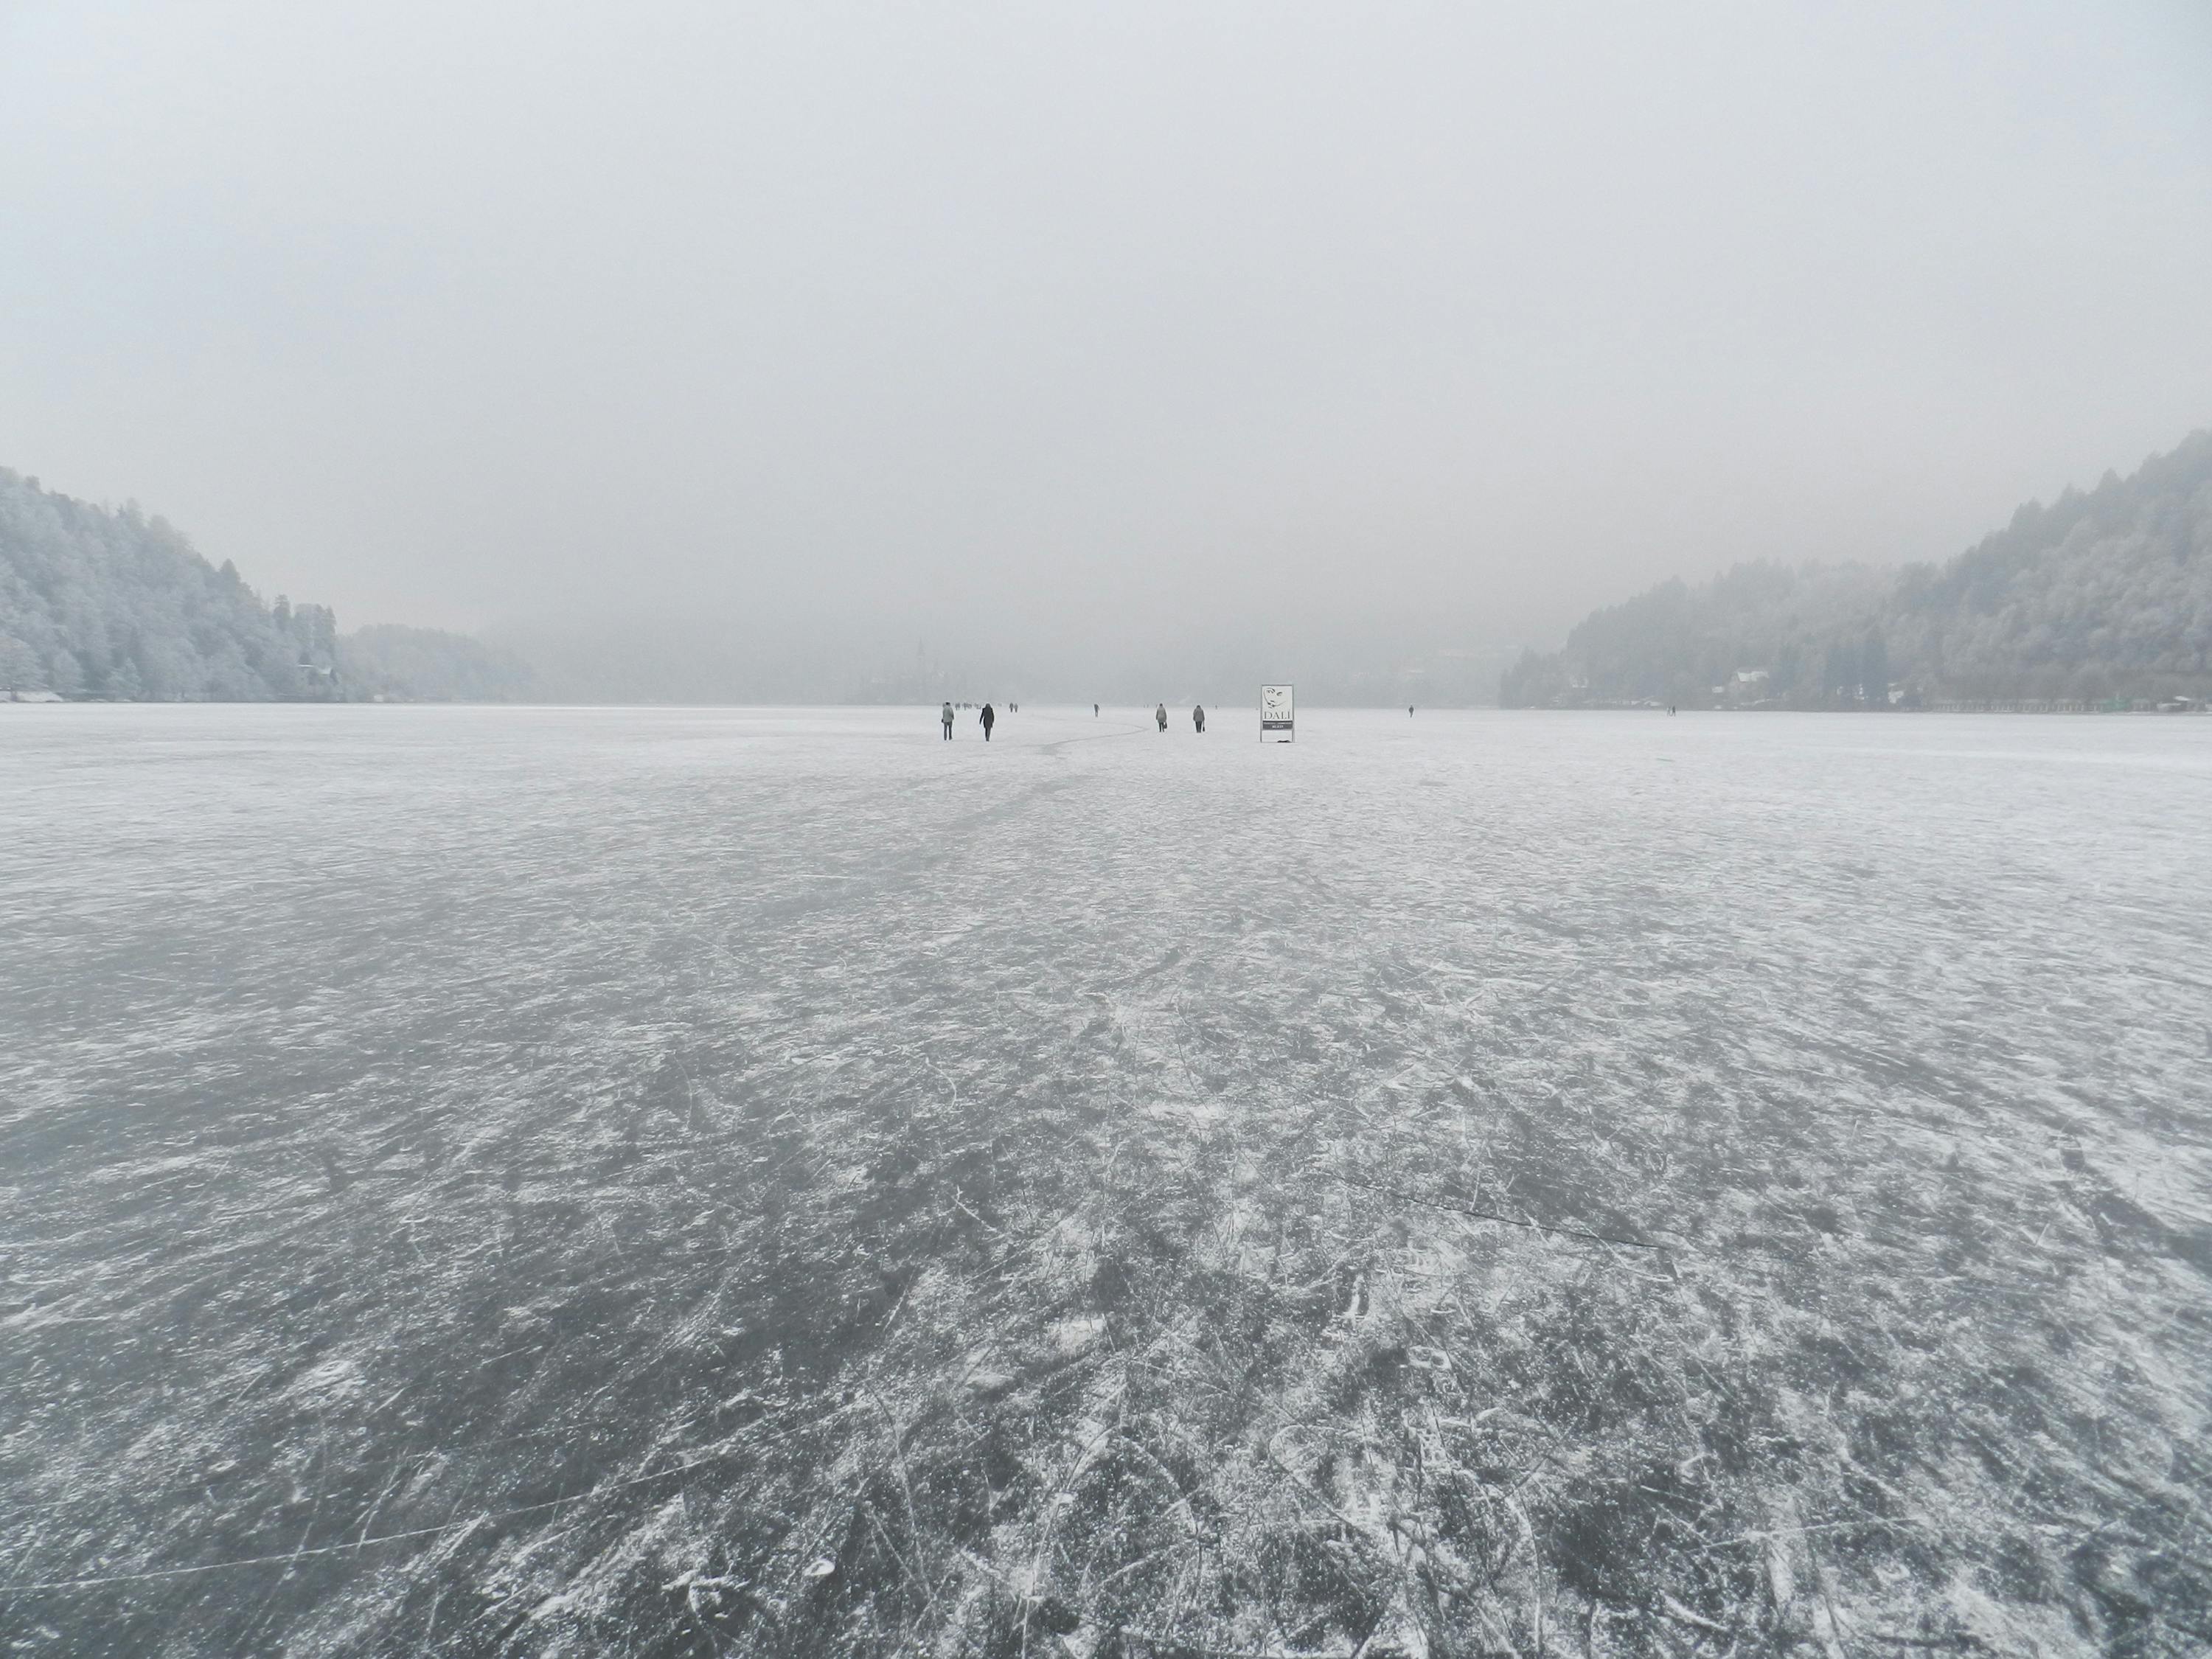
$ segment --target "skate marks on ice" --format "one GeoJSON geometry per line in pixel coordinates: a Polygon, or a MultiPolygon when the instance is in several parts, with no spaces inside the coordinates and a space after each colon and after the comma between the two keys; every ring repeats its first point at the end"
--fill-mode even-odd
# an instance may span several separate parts
{"type": "Polygon", "coordinates": [[[2207,1159],[2193,984],[2212,979],[2206,902],[2181,881],[2177,799],[2206,777],[2164,752],[2102,769],[2096,817],[2069,817],[2068,728],[2036,763],[1841,751],[1820,722],[1667,727],[1661,767],[1646,724],[1437,718],[1415,734],[1318,721],[1295,751],[1175,741],[1075,744],[1090,720],[1024,712],[979,764],[872,716],[404,710],[366,728],[341,711],[146,710],[63,753],[10,753],[11,781],[59,849],[7,897],[16,1042],[0,1084],[7,1146],[4,1622],[36,1651],[1263,1652],[2189,1651],[2206,1606],[2207,1159]]]}

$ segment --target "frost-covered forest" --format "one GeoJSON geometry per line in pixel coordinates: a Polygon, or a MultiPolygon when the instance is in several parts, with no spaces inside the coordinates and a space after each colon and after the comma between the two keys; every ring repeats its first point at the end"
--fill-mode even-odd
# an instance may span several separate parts
{"type": "Polygon", "coordinates": [[[145,516],[135,504],[114,510],[44,489],[36,479],[0,468],[0,693],[35,690],[122,701],[342,701],[374,696],[497,702],[522,695],[531,682],[526,665],[469,637],[434,630],[380,625],[341,636],[331,609],[279,596],[265,603],[228,560],[215,567],[163,518],[145,516]]]}
{"type": "Polygon", "coordinates": [[[1500,702],[1511,708],[1648,699],[1702,703],[1743,672],[1766,676],[1730,693],[1790,708],[1856,707],[1942,698],[2150,699],[2212,694],[2212,432],[2200,432],[2124,480],[2111,472],[2089,493],[2069,489],[2051,506],[2023,505],[2007,526],[1942,565],[1913,564],[1894,572],[1868,568],[1745,563],[1695,588],[1674,580],[1586,618],[1550,656],[1528,652],[1503,678],[1500,702]]]}
{"type": "Polygon", "coordinates": [[[339,649],[334,615],[322,605],[264,602],[228,562],[213,567],[165,519],[144,516],[134,504],[114,511],[41,489],[37,480],[0,470],[0,680],[9,686],[131,700],[258,701],[331,696],[339,649]]]}

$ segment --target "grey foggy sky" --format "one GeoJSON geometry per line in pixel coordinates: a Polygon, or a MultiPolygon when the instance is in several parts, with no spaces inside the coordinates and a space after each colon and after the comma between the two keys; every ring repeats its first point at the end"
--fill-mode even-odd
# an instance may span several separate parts
{"type": "Polygon", "coordinates": [[[800,636],[833,617],[884,640],[1009,636],[1080,655],[1256,619],[1392,636],[1548,641],[1590,605],[1751,556],[1942,557],[2003,520],[2019,501],[2134,465],[2212,416],[2212,9],[2183,0],[1992,4],[1058,7],[434,3],[0,3],[0,460],[60,489],[162,512],[264,588],[335,604],[342,619],[474,627],[624,622],[800,636]]]}

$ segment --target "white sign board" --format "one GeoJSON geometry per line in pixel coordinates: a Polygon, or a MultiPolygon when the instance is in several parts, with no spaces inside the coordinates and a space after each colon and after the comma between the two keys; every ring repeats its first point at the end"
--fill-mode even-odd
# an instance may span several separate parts
{"type": "Polygon", "coordinates": [[[1260,706],[1262,741],[1290,742],[1294,740],[1294,707],[1293,687],[1287,685],[1267,685],[1261,688],[1260,706]]]}

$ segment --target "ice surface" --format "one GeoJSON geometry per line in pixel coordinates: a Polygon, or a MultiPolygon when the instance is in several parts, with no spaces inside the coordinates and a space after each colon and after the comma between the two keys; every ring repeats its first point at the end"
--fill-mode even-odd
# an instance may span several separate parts
{"type": "Polygon", "coordinates": [[[1899,1641],[2003,1651],[2184,1653],[2212,1641],[2212,720],[1303,713],[1295,745],[1261,745],[1250,709],[1154,733],[1146,711],[1028,710],[943,744],[932,711],[0,707],[0,1630],[30,1653],[1298,1650],[1890,1651],[1899,1641]]]}

